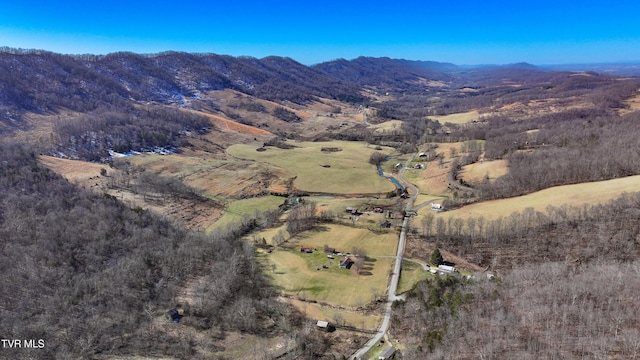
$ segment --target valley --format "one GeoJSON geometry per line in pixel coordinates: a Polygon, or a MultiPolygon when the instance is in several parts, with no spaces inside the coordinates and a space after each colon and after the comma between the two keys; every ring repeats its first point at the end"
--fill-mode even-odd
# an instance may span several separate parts
{"type": "MultiPolygon", "coordinates": [[[[159,57],[117,54],[91,60],[32,54],[14,58],[3,53],[25,71],[31,64],[41,91],[30,106],[3,99],[2,131],[9,142],[27,147],[37,162],[26,167],[23,174],[44,183],[32,187],[15,183],[16,175],[6,166],[1,172],[3,214],[21,214],[15,224],[29,224],[64,213],[81,221],[80,210],[52,210],[47,215],[12,203],[14,195],[30,205],[28,191],[44,191],[50,178],[40,166],[62,176],[80,195],[61,190],[60,209],[90,195],[120,204],[109,219],[133,219],[141,227],[100,225],[88,243],[68,250],[62,237],[53,237],[40,227],[33,235],[43,249],[55,249],[35,262],[40,272],[99,273],[82,246],[108,257],[95,263],[117,273],[137,294],[127,311],[140,314],[126,326],[145,343],[114,331],[108,340],[91,340],[85,349],[68,351],[104,359],[131,358],[319,359],[350,358],[375,359],[385,346],[392,345],[408,359],[478,357],[511,358],[510,348],[523,357],[555,353],[596,359],[601,354],[622,358],[633,351],[626,343],[640,338],[640,324],[621,315],[633,308],[615,280],[610,285],[621,293],[608,309],[598,285],[609,281],[601,271],[616,264],[632,273],[640,260],[637,189],[640,164],[636,139],[640,115],[636,108],[639,79],[510,68],[436,70],[427,64],[368,58],[368,66],[392,67],[396,73],[379,71],[358,83],[325,63],[310,68],[282,58],[238,59],[210,55],[166,54],[159,57]],[[36,77],[36,71],[50,74],[52,59],[93,74],[110,86],[73,101],[56,92],[57,76],[36,77]],[[585,314],[562,306],[545,309],[547,302],[524,299],[524,284],[532,284],[571,303],[587,303],[617,325],[599,330],[603,335],[597,348],[587,344],[595,332],[585,314]],[[124,249],[109,246],[108,238],[128,235],[125,246],[138,250],[139,256],[124,259],[124,249]],[[167,310],[180,306],[185,316],[175,325],[166,319],[167,310]],[[183,67],[180,75],[170,73],[162,63],[180,60],[183,67]],[[163,239],[163,250],[146,250],[156,234],[163,239]],[[144,283],[127,277],[126,265],[137,270],[128,273],[146,274],[144,283]],[[178,343],[175,348],[154,345],[154,337],[178,343]],[[554,287],[534,274],[540,270],[560,284],[554,287]],[[138,78],[157,81],[156,87],[134,86],[138,78]],[[334,329],[325,333],[315,325],[326,320],[334,329]],[[552,323],[553,316],[571,316],[561,326],[552,323]],[[155,216],[173,225],[149,225],[155,216]],[[438,266],[443,264],[457,269],[447,276],[438,266]],[[515,333],[486,331],[514,326],[515,333]],[[435,249],[444,256],[439,263],[432,262],[435,249]],[[5,116],[13,111],[21,114],[20,121],[5,116]],[[397,73],[404,73],[412,80],[398,80],[397,73]],[[284,66],[294,79],[282,76],[284,66]],[[600,282],[588,285],[590,274],[600,282]],[[374,338],[372,349],[363,347],[374,338]]],[[[67,89],[100,86],[93,77],[81,80],[64,73],[67,89]]],[[[0,231],[31,246],[18,228],[5,221],[0,231]]],[[[89,312],[101,296],[92,295],[89,300],[76,301],[78,309],[89,312]]],[[[73,296],[102,293],[90,287],[73,296]]],[[[62,325],[42,318],[40,322],[54,329],[62,325]]],[[[35,261],[16,257],[27,270],[35,261]]],[[[347,63],[358,69],[363,58],[347,63]]],[[[7,74],[17,87],[23,84],[7,74]]],[[[109,321],[107,310],[100,323],[109,321]]],[[[93,233],[91,227],[76,233],[93,233]]],[[[5,255],[3,265],[13,264],[5,255]]]]}

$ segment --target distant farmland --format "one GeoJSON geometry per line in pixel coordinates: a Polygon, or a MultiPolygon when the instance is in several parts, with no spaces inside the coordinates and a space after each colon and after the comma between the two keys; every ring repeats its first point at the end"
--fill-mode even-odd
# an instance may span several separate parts
{"type": "MultiPolygon", "coordinates": [[[[267,147],[265,151],[255,151],[259,146],[242,144],[230,146],[227,150],[228,154],[241,159],[253,160],[275,165],[286,170],[286,177],[295,178],[293,185],[298,189],[311,192],[338,194],[379,194],[391,191],[395,188],[392,183],[378,175],[374,166],[368,163],[371,154],[376,151],[374,147],[362,142],[346,142],[342,141],[324,142],[295,142],[290,141],[286,143],[296,147],[289,149],[284,149],[273,147],[267,147]]],[[[384,148],[381,152],[391,153],[392,148],[384,148]]]]}
{"type": "MultiPolygon", "coordinates": [[[[604,203],[614,199],[626,192],[635,192],[639,190],[638,185],[640,181],[640,175],[604,181],[554,187],[523,196],[499,200],[488,201],[470,205],[462,208],[444,212],[437,215],[446,218],[453,217],[458,218],[483,217],[487,219],[494,219],[507,216],[516,211],[520,212],[527,208],[531,208],[535,210],[544,212],[547,206],[559,207],[565,204],[572,207],[579,207],[585,204],[591,204],[604,203]]],[[[425,208],[422,212],[430,211],[425,208]]]]}

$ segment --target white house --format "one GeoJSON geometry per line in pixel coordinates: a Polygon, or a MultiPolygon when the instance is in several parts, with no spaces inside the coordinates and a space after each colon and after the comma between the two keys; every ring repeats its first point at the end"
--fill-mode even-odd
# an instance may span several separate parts
{"type": "Polygon", "coordinates": [[[431,203],[431,210],[438,211],[443,211],[444,209],[442,205],[437,203],[431,203]]]}
{"type": "Polygon", "coordinates": [[[456,272],[455,266],[443,265],[442,264],[438,266],[438,270],[440,274],[452,274],[456,272]]]}

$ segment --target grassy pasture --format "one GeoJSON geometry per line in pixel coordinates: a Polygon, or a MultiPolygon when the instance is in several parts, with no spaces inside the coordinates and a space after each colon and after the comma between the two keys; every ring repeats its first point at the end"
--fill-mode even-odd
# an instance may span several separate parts
{"type": "Polygon", "coordinates": [[[315,203],[319,211],[332,211],[338,214],[344,213],[346,207],[355,207],[361,209],[367,207],[371,208],[376,207],[391,207],[395,205],[396,200],[383,198],[384,199],[364,198],[341,198],[321,196],[311,196],[307,198],[307,200],[315,203]]]}
{"type": "Polygon", "coordinates": [[[391,120],[378,124],[369,126],[369,128],[375,129],[376,132],[392,131],[396,130],[400,130],[403,122],[400,120],[391,120]]]}
{"type": "Polygon", "coordinates": [[[420,281],[433,276],[432,274],[424,270],[420,264],[410,261],[404,260],[402,264],[400,280],[398,286],[397,293],[400,294],[404,293],[410,290],[420,281]]]}
{"type": "Polygon", "coordinates": [[[625,192],[637,192],[640,176],[631,176],[622,178],[604,181],[554,187],[519,197],[484,202],[470,205],[462,208],[437,214],[436,216],[447,218],[452,217],[456,218],[483,217],[487,219],[494,219],[507,216],[516,211],[520,212],[529,207],[544,212],[548,205],[558,207],[564,204],[573,207],[577,207],[588,204],[604,203],[618,197],[625,192]]]}
{"type": "Polygon", "coordinates": [[[335,324],[337,322],[333,319],[341,318],[345,325],[349,326],[353,326],[361,329],[374,330],[376,329],[381,319],[381,316],[377,315],[362,314],[357,312],[323,306],[316,303],[305,302],[294,299],[289,299],[289,302],[308,318],[315,320],[324,320],[335,324]]]}
{"type": "Polygon", "coordinates": [[[430,118],[437,120],[441,123],[465,124],[479,119],[480,115],[478,111],[470,111],[463,113],[458,113],[446,115],[430,116],[430,118]]]}
{"type": "Polygon", "coordinates": [[[508,164],[506,160],[496,160],[494,161],[487,161],[480,163],[476,163],[464,166],[460,174],[461,177],[470,184],[477,184],[482,182],[488,176],[490,182],[508,173],[508,164]]]}
{"type": "Polygon", "coordinates": [[[354,246],[365,249],[370,257],[395,255],[398,240],[396,234],[377,235],[365,229],[352,228],[339,225],[330,225],[302,233],[289,241],[290,249],[279,249],[268,255],[267,273],[272,277],[275,284],[285,293],[309,300],[325,302],[330,304],[351,307],[361,306],[374,300],[374,288],[381,294],[385,292],[389,273],[393,262],[393,258],[371,258],[366,261],[361,274],[357,274],[354,268],[350,270],[339,268],[340,256],[330,260],[323,251],[324,244],[343,252],[350,252],[354,246]],[[299,252],[299,246],[315,247],[319,250],[311,254],[299,252]],[[321,269],[324,264],[328,269],[321,269]]]}
{"type": "Polygon", "coordinates": [[[372,212],[372,208],[379,207],[386,209],[394,209],[397,198],[393,199],[355,198],[339,198],[319,196],[312,196],[307,199],[316,203],[318,212],[328,211],[334,214],[344,223],[349,224],[353,224],[349,213],[345,212],[346,207],[352,207],[357,208],[361,211],[366,211],[357,220],[355,224],[356,226],[378,231],[384,230],[393,231],[389,229],[381,229],[380,224],[385,221],[386,213],[376,213],[372,212]]]}
{"type": "MultiPolygon", "coordinates": [[[[374,166],[368,163],[371,154],[376,150],[365,143],[359,142],[335,141],[331,142],[289,142],[297,148],[289,149],[282,149],[270,147],[264,152],[256,152],[256,145],[237,144],[227,148],[227,153],[237,158],[272,164],[278,167],[286,169],[287,173],[285,176],[296,177],[294,184],[298,189],[313,192],[341,194],[359,194],[366,193],[373,194],[389,192],[394,189],[393,184],[378,175],[374,166]],[[338,148],[342,151],[330,152],[322,152],[321,148],[338,148]]],[[[392,152],[392,149],[388,148],[382,151],[392,152]]]]}
{"type": "MultiPolygon", "coordinates": [[[[127,158],[132,164],[143,167],[148,170],[156,172],[164,176],[170,176],[178,179],[188,185],[205,191],[209,196],[220,199],[235,197],[257,191],[264,190],[264,185],[260,174],[267,171],[280,175],[281,170],[267,164],[263,164],[250,161],[237,160],[231,161],[214,158],[210,154],[195,152],[168,155],[148,154],[138,155],[127,158]]],[[[275,189],[279,187],[278,181],[273,181],[269,189],[275,189]]]]}
{"type": "Polygon", "coordinates": [[[408,169],[405,173],[405,179],[418,187],[420,194],[437,194],[441,196],[448,192],[448,184],[447,175],[449,171],[449,167],[452,160],[451,153],[452,148],[459,152],[462,143],[439,143],[437,148],[435,149],[436,153],[440,153],[444,156],[443,165],[440,165],[440,160],[436,160],[427,162],[420,162],[425,164],[425,169],[421,170],[417,169],[408,169]]]}
{"type": "Polygon", "coordinates": [[[224,215],[214,223],[207,228],[207,232],[213,231],[216,229],[223,228],[231,223],[238,222],[244,215],[253,216],[256,211],[263,211],[277,209],[284,201],[284,197],[272,196],[266,196],[262,197],[259,197],[233,201],[229,202],[226,206],[224,215]]]}

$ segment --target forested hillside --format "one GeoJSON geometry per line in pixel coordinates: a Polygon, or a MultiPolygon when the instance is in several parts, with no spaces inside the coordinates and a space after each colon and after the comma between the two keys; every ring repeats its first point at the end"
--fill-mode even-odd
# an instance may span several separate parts
{"type": "MultiPolygon", "coordinates": [[[[113,354],[165,355],[178,357],[207,358],[207,352],[222,350],[218,342],[228,330],[259,334],[279,334],[293,326],[299,317],[275,299],[275,294],[257,265],[252,244],[237,239],[245,232],[256,226],[256,222],[248,222],[208,236],[180,228],[150,212],[139,208],[128,208],[111,196],[83,191],[39,164],[34,153],[25,146],[1,143],[0,150],[0,235],[2,250],[0,254],[0,290],[3,339],[42,339],[46,343],[43,349],[2,349],[2,358],[43,358],[74,359],[113,354]],[[167,311],[177,305],[184,306],[185,315],[178,332],[167,317],[167,311]],[[187,303],[175,303],[194,283],[208,286],[199,286],[187,303]],[[196,331],[207,336],[206,342],[195,341],[196,331]]],[[[304,333],[290,335],[294,342],[305,337],[304,333]]],[[[314,342],[306,338],[307,345],[314,342]]]]}

